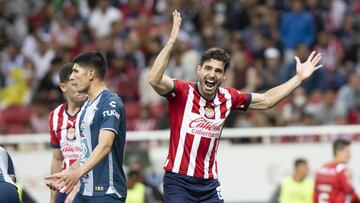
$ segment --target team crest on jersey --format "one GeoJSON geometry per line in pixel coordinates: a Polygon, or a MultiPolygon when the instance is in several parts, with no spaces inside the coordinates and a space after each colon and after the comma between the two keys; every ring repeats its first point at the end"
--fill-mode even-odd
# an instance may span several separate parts
{"type": "Polygon", "coordinates": [[[67,140],[75,140],[75,130],[72,126],[72,128],[70,128],[67,130],[66,137],[67,140]]]}
{"type": "Polygon", "coordinates": [[[210,107],[206,107],[205,110],[205,116],[208,118],[212,118],[213,117],[215,113],[213,109],[210,107]]]}
{"type": "Polygon", "coordinates": [[[85,121],[83,119],[80,125],[80,129],[81,131],[85,130],[85,121]]]}

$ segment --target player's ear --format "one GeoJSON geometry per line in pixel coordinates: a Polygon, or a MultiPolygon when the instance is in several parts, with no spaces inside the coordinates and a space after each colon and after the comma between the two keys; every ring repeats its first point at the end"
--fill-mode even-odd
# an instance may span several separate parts
{"type": "Polygon", "coordinates": [[[94,69],[90,69],[88,73],[89,79],[92,80],[95,78],[95,74],[96,74],[94,69]]]}
{"type": "Polygon", "coordinates": [[[197,67],[197,74],[199,74],[201,69],[201,66],[199,64],[197,67]]]}
{"type": "Polygon", "coordinates": [[[64,83],[60,83],[59,88],[60,86],[61,91],[64,92],[66,91],[66,87],[64,83]]]}

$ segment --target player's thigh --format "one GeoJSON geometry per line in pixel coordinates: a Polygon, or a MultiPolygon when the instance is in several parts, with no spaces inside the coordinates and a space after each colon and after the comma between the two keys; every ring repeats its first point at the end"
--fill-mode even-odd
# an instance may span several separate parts
{"type": "Polygon", "coordinates": [[[79,195],[79,197],[82,196],[82,201],[77,202],[77,201],[74,200],[77,198],[78,194],[77,194],[74,199],[73,203],[125,203],[125,199],[123,198],[118,198],[111,195],[99,196],[85,196],[79,195]]]}
{"type": "Polygon", "coordinates": [[[192,203],[197,202],[197,200],[193,195],[191,191],[186,184],[182,180],[176,179],[170,175],[166,173],[163,180],[164,184],[164,202],[167,203],[192,203]]]}
{"type": "Polygon", "coordinates": [[[222,194],[221,186],[218,180],[217,179],[213,179],[211,180],[204,180],[201,185],[197,191],[199,199],[199,202],[204,203],[223,203],[224,201],[222,194]]]}
{"type": "Polygon", "coordinates": [[[20,203],[19,196],[19,195],[15,186],[9,183],[5,182],[0,182],[0,189],[1,193],[0,198],[0,203],[20,203]]]}
{"type": "Polygon", "coordinates": [[[65,193],[57,192],[55,198],[55,203],[64,203],[67,197],[67,195],[65,193]]]}
{"type": "Polygon", "coordinates": [[[200,199],[200,203],[224,203],[224,201],[221,190],[221,186],[219,184],[219,186],[212,188],[214,189],[209,190],[205,193],[202,194],[200,199]]]}
{"type": "Polygon", "coordinates": [[[78,192],[77,192],[72,202],[73,203],[85,203],[85,200],[83,195],[78,192]]]}

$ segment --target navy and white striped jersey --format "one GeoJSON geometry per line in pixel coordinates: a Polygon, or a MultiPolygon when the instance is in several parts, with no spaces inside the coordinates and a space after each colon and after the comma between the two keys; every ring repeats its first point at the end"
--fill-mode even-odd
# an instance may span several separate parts
{"type": "Polygon", "coordinates": [[[81,185],[79,191],[83,196],[103,196],[107,194],[114,194],[120,198],[125,197],[127,189],[125,176],[123,168],[123,163],[126,129],[124,106],[119,96],[108,90],[103,90],[92,102],[88,99],[83,106],[77,119],[76,124],[77,128],[76,133],[81,139],[82,149],[82,154],[80,158],[80,164],[85,163],[90,156],[90,155],[98,144],[99,135],[101,130],[107,130],[112,131],[116,134],[112,147],[111,152],[102,160],[89,172],[81,178],[81,185]]]}
{"type": "Polygon", "coordinates": [[[15,176],[14,168],[12,160],[10,156],[4,148],[0,146],[0,182],[4,182],[4,181],[15,185],[10,176],[15,176]]]}

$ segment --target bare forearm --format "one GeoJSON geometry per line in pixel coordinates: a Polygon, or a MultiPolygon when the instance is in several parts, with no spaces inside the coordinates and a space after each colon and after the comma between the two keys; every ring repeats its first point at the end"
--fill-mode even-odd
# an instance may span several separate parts
{"type": "MultiPolygon", "coordinates": [[[[62,160],[58,160],[53,158],[51,165],[51,174],[52,174],[56,173],[61,172],[62,168],[62,160]]],[[[50,203],[54,203],[55,201],[56,191],[52,190],[51,189],[50,203]]]]}
{"type": "Polygon", "coordinates": [[[64,161],[60,160],[53,159],[51,165],[51,174],[57,173],[62,171],[62,162],[64,161]]]}
{"type": "Polygon", "coordinates": [[[111,146],[107,145],[100,145],[100,144],[96,146],[94,150],[91,154],[88,160],[82,165],[78,168],[74,170],[76,170],[79,172],[80,176],[82,176],[87,173],[91,170],[111,151],[111,146]]]}
{"type": "Polygon", "coordinates": [[[284,83],[271,89],[264,93],[265,97],[268,98],[269,98],[269,104],[270,108],[273,107],[282,100],[286,97],[296,88],[301,84],[302,80],[298,75],[293,76],[291,79],[284,83]]]}
{"type": "Polygon", "coordinates": [[[148,78],[150,84],[155,85],[160,83],[164,74],[167,65],[173,48],[174,46],[174,42],[168,42],[158,55],[155,60],[153,65],[149,73],[148,78]]]}

